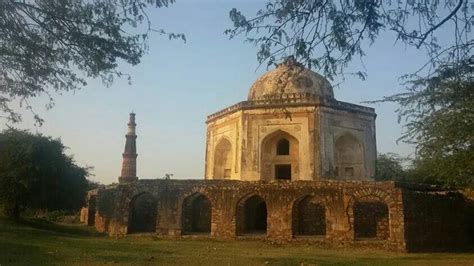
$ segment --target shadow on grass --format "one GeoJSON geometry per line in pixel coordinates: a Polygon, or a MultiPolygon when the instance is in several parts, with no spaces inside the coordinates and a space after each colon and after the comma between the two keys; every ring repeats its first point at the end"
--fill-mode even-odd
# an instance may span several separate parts
{"type": "Polygon", "coordinates": [[[87,227],[83,225],[64,225],[51,222],[43,219],[31,218],[23,218],[17,221],[9,220],[5,220],[5,222],[14,225],[33,228],[36,229],[50,231],[59,234],[77,236],[91,237],[98,236],[104,236],[105,234],[97,232],[93,227],[87,227]]]}
{"type": "Polygon", "coordinates": [[[18,265],[34,265],[40,264],[45,265],[53,258],[52,255],[47,253],[44,249],[34,246],[27,244],[22,243],[6,242],[2,242],[0,239],[0,264],[11,265],[11,264],[18,265]],[[29,254],[26,257],[25,254],[29,254]]]}
{"type": "Polygon", "coordinates": [[[411,254],[424,254],[428,253],[435,254],[440,254],[440,255],[448,253],[459,254],[474,254],[474,245],[470,244],[460,245],[452,245],[448,244],[444,244],[438,247],[427,247],[423,245],[420,244],[414,247],[409,247],[408,249],[408,253],[411,254]]]}

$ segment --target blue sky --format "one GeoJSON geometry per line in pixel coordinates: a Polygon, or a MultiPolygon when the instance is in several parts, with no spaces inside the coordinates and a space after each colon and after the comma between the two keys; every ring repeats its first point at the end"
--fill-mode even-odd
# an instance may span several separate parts
{"type": "MultiPolygon", "coordinates": [[[[167,9],[151,9],[150,15],[155,27],[186,34],[187,44],[155,34],[151,36],[149,53],[143,57],[141,64],[134,67],[122,65],[120,69],[132,75],[132,86],[125,80],[116,80],[112,86],[106,88],[99,80],[91,80],[86,88],[74,93],[65,93],[56,97],[56,106],[50,111],[43,110],[44,98],[31,101],[37,111],[46,121],[42,127],[35,127],[30,115],[26,113],[23,122],[13,126],[29,129],[60,138],[80,165],[94,166],[94,175],[91,179],[107,184],[117,181],[120,171],[128,114],[132,109],[137,115],[138,177],[143,178],[163,177],[165,173],[173,173],[175,178],[203,178],[205,150],[206,116],[227,106],[246,99],[248,91],[254,80],[267,70],[263,67],[257,69],[256,48],[240,39],[230,40],[223,33],[231,24],[227,14],[234,6],[250,16],[254,14],[266,1],[179,0],[167,9]]],[[[399,76],[417,69],[425,59],[422,52],[412,48],[408,49],[401,45],[394,46],[394,35],[387,34],[366,50],[364,65],[368,74],[368,80],[348,79],[334,90],[338,100],[359,104],[363,101],[376,99],[402,91],[403,87],[399,85],[399,76]]],[[[379,153],[394,152],[404,155],[410,154],[414,148],[403,144],[396,144],[396,139],[401,135],[402,127],[397,123],[396,104],[377,104],[373,106],[377,113],[377,145],[379,153]]],[[[356,59],[347,71],[358,69],[363,65],[356,59]]],[[[2,123],[0,129],[6,128],[2,123]]]]}

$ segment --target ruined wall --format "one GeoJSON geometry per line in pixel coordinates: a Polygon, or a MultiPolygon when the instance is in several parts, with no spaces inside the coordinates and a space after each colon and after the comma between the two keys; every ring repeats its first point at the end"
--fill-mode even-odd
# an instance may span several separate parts
{"type": "Polygon", "coordinates": [[[467,203],[467,213],[466,213],[468,221],[468,229],[469,241],[471,246],[474,246],[474,188],[469,188],[471,189],[466,189],[462,191],[462,193],[466,199],[467,203]]]}
{"type": "Polygon", "coordinates": [[[469,228],[474,222],[469,215],[469,210],[468,199],[458,192],[434,191],[424,191],[420,190],[404,189],[403,193],[403,197],[405,224],[405,237],[407,245],[407,249],[411,251],[452,250],[464,249],[468,244],[470,240],[469,228]]]}
{"type": "MultiPolygon", "coordinates": [[[[131,184],[120,185],[99,191],[97,203],[96,227],[101,231],[106,231],[113,236],[120,236],[129,233],[131,208],[136,197],[148,192],[156,201],[156,234],[164,236],[177,236],[192,234],[187,226],[189,209],[194,199],[205,197],[211,206],[210,223],[210,237],[222,239],[233,239],[237,237],[263,237],[273,241],[317,241],[334,246],[373,246],[401,250],[405,250],[403,211],[401,190],[389,182],[384,182],[298,181],[246,182],[227,180],[141,180],[131,184]],[[361,200],[370,200],[384,203],[390,215],[390,221],[387,236],[382,239],[374,238],[359,240],[355,238],[354,223],[354,204],[361,200]],[[309,234],[299,234],[294,223],[298,222],[295,213],[302,200],[311,197],[311,202],[316,202],[324,206],[324,225],[320,224],[305,229],[309,234]],[[266,211],[266,221],[258,221],[263,214],[262,207],[259,203],[249,203],[250,199],[256,197],[263,199],[266,211]],[[321,235],[322,227],[325,226],[325,233],[321,235]]],[[[302,225],[315,218],[310,213],[300,214],[302,225]]],[[[202,219],[197,222],[202,229],[206,227],[199,221],[205,221],[209,215],[203,211],[202,219]]],[[[307,208],[314,214],[321,214],[321,209],[307,208]]]]}
{"type": "Polygon", "coordinates": [[[179,237],[183,235],[198,235],[221,239],[229,239],[254,237],[267,239],[275,242],[302,241],[333,246],[359,246],[406,251],[454,250],[466,248],[472,240],[473,209],[472,198],[454,191],[444,191],[440,189],[428,189],[390,182],[336,181],[297,181],[247,182],[228,180],[141,180],[135,183],[112,186],[97,191],[96,201],[95,226],[100,232],[107,232],[112,236],[122,236],[131,232],[133,221],[131,215],[139,209],[133,206],[136,199],[145,195],[153,199],[157,211],[147,224],[153,224],[155,229],[148,230],[159,235],[169,237],[179,237]]]}
{"type": "MultiPolygon", "coordinates": [[[[96,202],[95,227],[100,232],[107,232],[111,235],[123,235],[127,233],[127,228],[124,228],[122,218],[118,217],[124,212],[120,211],[123,209],[123,203],[126,199],[126,193],[124,194],[119,185],[112,185],[105,188],[99,189],[97,193],[96,202]]],[[[129,208],[127,207],[126,216],[127,214],[127,223],[128,221],[129,208]]],[[[130,201],[128,201],[127,206],[130,206],[130,201]]]]}
{"type": "Polygon", "coordinates": [[[80,221],[88,225],[94,225],[95,220],[96,208],[96,199],[98,191],[99,190],[95,189],[87,192],[85,199],[85,203],[86,203],[85,207],[81,208],[80,215],[80,221]]]}

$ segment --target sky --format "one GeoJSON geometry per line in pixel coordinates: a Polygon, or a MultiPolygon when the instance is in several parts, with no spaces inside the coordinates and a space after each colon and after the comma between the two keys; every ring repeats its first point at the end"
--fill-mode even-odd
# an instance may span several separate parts
{"type": "MultiPolygon", "coordinates": [[[[106,184],[117,182],[120,172],[129,112],[136,112],[138,157],[137,165],[139,178],[160,178],[168,173],[179,179],[200,179],[204,177],[206,123],[206,116],[225,107],[247,99],[248,91],[255,80],[266,71],[266,67],[260,67],[256,57],[257,48],[241,39],[230,40],[223,31],[232,26],[228,14],[234,6],[248,16],[254,15],[258,9],[264,6],[265,1],[255,0],[226,1],[222,0],[180,0],[168,8],[148,10],[155,28],[162,28],[170,32],[185,33],[187,43],[155,34],[150,35],[149,50],[138,66],[121,65],[119,69],[132,75],[132,85],[125,79],[118,79],[108,88],[99,80],[90,80],[86,87],[78,91],[55,96],[55,107],[48,111],[44,109],[45,100],[40,98],[30,102],[45,121],[44,126],[35,126],[32,117],[18,106],[14,109],[24,113],[24,121],[11,126],[45,134],[62,140],[79,165],[94,167],[90,179],[106,184]]],[[[384,34],[376,43],[368,48],[363,63],[356,59],[350,66],[347,72],[364,67],[369,77],[364,81],[351,77],[334,89],[336,99],[358,104],[364,101],[377,99],[405,90],[398,79],[401,75],[415,71],[426,59],[421,51],[394,44],[394,34],[384,34]]],[[[383,103],[371,105],[376,110],[377,148],[380,153],[393,152],[403,155],[409,155],[414,151],[414,147],[395,141],[401,136],[402,126],[397,122],[396,105],[383,103]]],[[[8,126],[2,121],[0,131],[8,126]]]]}

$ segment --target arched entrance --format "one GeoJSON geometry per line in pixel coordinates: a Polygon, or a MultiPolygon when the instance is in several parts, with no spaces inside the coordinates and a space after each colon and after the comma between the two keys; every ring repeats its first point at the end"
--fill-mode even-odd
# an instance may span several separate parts
{"type": "Polygon", "coordinates": [[[236,227],[237,235],[254,234],[266,234],[267,226],[267,208],[266,203],[263,198],[257,195],[252,196],[247,198],[242,199],[237,206],[236,213],[236,227]]]}
{"type": "Polygon", "coordinates": [[[227,179],[231,178],[232,168],[232,146],[229,140],[222,138],[215,147],[214,158],[214,166],[213,179],[227,179]]]}
{"type": "Polygon", "coordinates": [[[338,179],[359,179],[365,177],[364,157],[363,148],[362,144],[353,136],[349,134],[347,134],[338,138],[335,143],[335,174],[338,179]]]}
{"type": "Polygon", "coordinates": [[[321,236],[326,235],[326,221],[325,206],[313,197],[308,196],[294,203],[293,210],[292,223],[294,236],[321,236]]]}
{"type": "Polygon", "coordinates": [[[299,171],[299,143],[297,139],[286,132],[279,130],[264,138],[262,142],[261,155],[261,180],[297,180],[299,171]]]}
{"type": "Polygon", "coordinates": [[[388,206],[384,203],[380,201],[358,201],[353,204],[354,224],[354,235],[355,239],[387,239],[389,236],[389,215],[388,206]]]}
{"type": "Polygon", "coordinates": [[[211,227],[212,207],[210,202],[207,197],[200,193],[195,193],[184,200],[182,208],[182,226],[183,234],[209,234],[211,231],[211,227]]]}
{"type": "Polygon", "coordinates": [[[156,200],[152,194],[148,193],[142,193],[133,198],[130,204],[129,211],[128,229],[128,233],[151,232],[156,232],[157,206],[156,200]]]}

